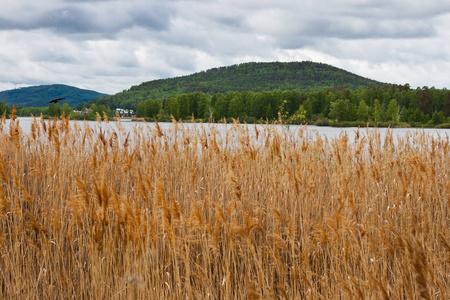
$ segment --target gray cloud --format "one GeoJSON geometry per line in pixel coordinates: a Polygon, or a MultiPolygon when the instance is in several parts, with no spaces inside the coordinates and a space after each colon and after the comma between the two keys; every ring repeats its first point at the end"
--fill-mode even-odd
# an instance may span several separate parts
{"type": "Polygon", "coordinates": [[[131,1],[69,1],[69,4],[43,5],[36,14],[22,13],[17,9],[12,11],[7,14],[0,14],[0,30],[27,30],[48,29],[58,34],[86,34],[95,33],[109,37],[125,29],[137,26],[146,28],[150,30],[167,30],[170,24],[170,18],[174,11],[169,7],[164,6],[160,3],[142,2],[135,4],[131,1]]]}
{"type": "Polygon", "coordinates": [[[373,79],[414,85],[449,86],[450,76],[445,71],[449,66],[450,54],[450,1],[439,0],[428,3],[417,0],[364,0],[360,1],[342,0],[307,0],[303,1],[281,0],[207,0],[188,1],[146,0],[39,0],[15,0],[4,3],[0,12],[0,90],[20,85],[56,83],[64,83],[105,92],[114,93],[148,80],[188,74],[212,67],[250,61],[307,60],[326,62],[373,79]]]}

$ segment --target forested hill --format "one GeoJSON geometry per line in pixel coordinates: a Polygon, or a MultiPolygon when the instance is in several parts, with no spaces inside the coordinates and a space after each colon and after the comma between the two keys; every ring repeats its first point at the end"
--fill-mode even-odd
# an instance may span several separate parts
{"type": "Polygon", "coordinates": [[[52,85],[44,85],[20,88],[0,92],[0,101],[2,101],[8,105],[12,106],[13,104],[17,107],[21,106],[32,107],[39,107],[48,106],[49,101],[56,98],[66,98],[63,103],[68,103],[71,108],[83,102],[87,102],[100,97],[106,96],[106,94],[100,93],[90,90],[81,89],[71,86],[60,84],[54,84],[52,85]]]}
{"type": "Polygon", "coordinates": [[[290,62],[254,63],[255,62],[210,69],[187,76],[149,81],[133,87],[126,91],[92,101],[97,104],[102,104],[112,107],[133,107],[138,102],[149,99],[164,99],[171,95],[178,95],[200,91],[210,95],[218,93],[224,93],[236,91],[251,91],[256,92],[278,90],[297,90],[303,92],[318,91],[341,88],[354,90],[371,86],[380,86],[384,83],[362,77],[346,71],[326,64],[310,62],[290,62]]]}

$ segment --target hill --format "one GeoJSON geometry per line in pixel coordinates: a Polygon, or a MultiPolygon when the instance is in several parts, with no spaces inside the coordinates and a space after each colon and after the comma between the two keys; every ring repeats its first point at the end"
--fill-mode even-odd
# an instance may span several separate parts
{"type": "Polygon", "coordinates": [[[60,84],[55,84],[51,85],[46,85],[27,87],[4,91],[0,92],[0,100],[11,106],[11,105],[31,107],[40,107],[47,106],[49,101],[56,98],[66,98],[62,103],[67,103],[72,107],[73,107],[83,102],[87,102],[100,97],[106,96],[106,94],[100,93],[90,90],[81,89],[71,86],[60,84]]]}
{"type": "Polygon", "coordinates": [[[103,104],[113,108],[120,107],[134,106],[139,102],[150,98],[157,99],[163,99],[172,95],[177,96],[185,93],[202,92],[210,95],[218,93],[224,93],[236,91],[251,91],[256,92],[277,90],[297,90],[303,92],[319,91],[340,88],[356,90],[364,87],[385,85],[384,83],[362,77],[344,70],[326,64],[310,62],[292,62],[286,63],[282,62],[260,63],[251,62],[242,64],[216,68],[186,76],[149,81],[133,87],[126,91],[110,96],[103,97],[92,102],[99,104],[103,104]]]}

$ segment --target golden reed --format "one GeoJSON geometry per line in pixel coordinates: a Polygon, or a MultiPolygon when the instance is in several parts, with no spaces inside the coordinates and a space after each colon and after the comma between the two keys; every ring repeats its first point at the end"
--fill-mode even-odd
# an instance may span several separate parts
{"type": "Polygon", "coordinates": [[[390,131],[383,140],[377,130],[358,130],[352,140],[345,134],[330,140],[319,135],[307,134],[303,127],[295,132],[285,131],[276,126],[242,126],[235,123],[223,134],[215,126],[198,124],[192,128],[174,121],[169,130],[163,130],[157,122],[153,127],[136,127],[131,134],[124,131],[120,123],[103,130],[99,123],[93,127],[80,123],[70,123],[67,118],[49,121],[34,119],[30,134],[24,136],[18,120],[12,119],[8,126],[3,116],[0,127],[0,297],[6,299],[316,299],[450,299],[450,145],[449,136],[434,137],[417,130],[397,139],[390,131]]]}

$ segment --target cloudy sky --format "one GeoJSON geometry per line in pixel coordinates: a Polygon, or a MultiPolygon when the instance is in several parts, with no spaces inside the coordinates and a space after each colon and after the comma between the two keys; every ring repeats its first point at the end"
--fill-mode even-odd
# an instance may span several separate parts
{"type": "Polygon", "coordinates": [[[450,1],[446,0],[232,0],[199,0],[195,1],[159,0],[2,0],[0,14],[0,90],[33,85],[61,83],[112,94],[150,80],[185,75],[215,67],[253,61],[311,61],[327,63],[366,77],[386,82],[443,88],[450,88],[450,1]]]}

